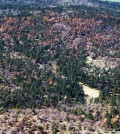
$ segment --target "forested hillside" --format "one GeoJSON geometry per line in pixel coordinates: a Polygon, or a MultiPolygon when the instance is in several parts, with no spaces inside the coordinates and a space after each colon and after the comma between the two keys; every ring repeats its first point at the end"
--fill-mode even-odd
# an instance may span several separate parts
{"type": "MultiPolygon", "coordinates": [[[[55,7],[38,8],[21,5],[22,9],[17,9],[13,6],[6,9],[4,4],[2,7],[0,21],[0,96],[0,101],[1,113],[4,118],[0,117],[1,121],[5,123],[5,114],[9,117],[13,112],[18,120],[20,111],[23,116],[25,112],[27,116],[22,120],[23,124],[31,126],[32,125],[28,123],[26,118],[33,118],[32,115],[35,116],[35,120],[39,121],[39,116],[36,120],[36,115],[45,112],[43,109],[46,108],[46,115],[47,116],[50,107],[58,116],[62,111],[66,112],[65,117],[68,124],[66,125],[62,119],[60,119],[67,127],[56,124],[52,126],[52,133],[57,133],[57,131],[64,132],[68,131],[67,129],[70,119],[74,122],[69,129],[73,133],[82,131],[82,129],[88,130],[89,128],[90,123],[94,125],[89,131],[91,132],[97,130],[97,127],[106,128],[116,131],[119,130],[120,121],[119,117],[120,103],[120,14],[120,10],[115,10],[111,7],[106,9],[103,7],[95,8],[97,7],[88,7],[84,5],[64,7],[61,6],[55,7]],[[80,83],[84,83],[85,85],[100,91],[100,96],[91,104],[87,104],[86,99],[87,97],[84,92],[83,87],[80,83]],[[76,121],[80,121],[79,127],[74,127],[76,121]],[[74,115],[74,118],[66,116],[66,114],[74,115]],[[32,111],[24,111],[21,109],[32,109],[32,111]],[[19,112],[14,111],[15,109],[20,110],[19,112]],[[55,108],[60,112],[55,112],[55,108]],[[32,117],[27,117],[30,113],[32,117]],[[85,125],[88,121],[89,125],[85,125]],[[61,131],[58,127],[61,126],[61,131]]],[[[34,132],[36,130],[47,132],[48,128],[43,126],[38,125],[27,133],[34,132]]],[[[25,132],[25,128],[16,126],[21,132],[25,132]]],[[[12,127],[18,121],[12,120],[12,127]]],[[[0,121],[0,130],[3,131],[2,126],[0,121]]],[[[6,127],[5,133],[10,129],[6,127]]]]}

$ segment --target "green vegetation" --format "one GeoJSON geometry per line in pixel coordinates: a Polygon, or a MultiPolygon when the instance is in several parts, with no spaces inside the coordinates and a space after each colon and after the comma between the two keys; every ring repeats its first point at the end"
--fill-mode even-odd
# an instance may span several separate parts
{"type": "MultiPolygon", "coordinates": [[[[44,106],[49,107],[57,107],[59,103],[66,104],[67,106],[84,105],[86,104],[85,96],[82,85],[79,85],[79,81],[93,88],[100,90],[100,96],[96,102],[114,107],[106,113],[107,122],[107,126],[115,128],[118,124],[113,126],[111,119],[118,115],[119,111],[118,111],[120,103],[120,66],[117,60],[119,61],[120,55],[119,37],[120,21],[119,11],[109,10],[101,7],[97,8],[82,6],[56,7],[50,7],[42,9],[41,8],[27,7],[23,6],[22,12],[17,15],[13,15],[9,14],[1,16],[1,24],[2,28],[0,38],[1,36],[0,45],[0,107],[7,108],[40,108],[44,106]],[[87,58],[91,56],[93,61],[99,61],[99,66],[87,63],[87,58]],[[100,58],[105,60],[105,66],[101,67],[100,58]],[[107,65],[109,62],[109,68],[107,65]]],[[[84,114],[88,119],[94,120],[93,111],[87,112],[81,111],[73,111],[75,115],[84,114]]],[[[57,133],[58,129],[58,126],[53,126],[53,133],[57,133]]],[[[100,113],[99,109],[96,114],[97,114],[96,120],[102,119],[102,116],[98,117],[100,113]]],[[[15,8],[14,5],[8,8],[15,8]]],[[[42,128],[40,125],[39,128],[42,132],[42,128]]],[[[22,5],[18,7],[20,11],[22,5]]],[[[1,9],[5,9],[4,5],[1,9]]],[[[75,129],[71,127],[70,129],[75,129]]]]}

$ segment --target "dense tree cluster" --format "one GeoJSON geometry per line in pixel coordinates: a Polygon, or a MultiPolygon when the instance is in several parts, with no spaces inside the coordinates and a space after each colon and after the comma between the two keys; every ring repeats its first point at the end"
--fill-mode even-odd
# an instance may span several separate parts
{"type": "Polygon", "coordinates": [[[101,95],[99,99],[100,102],[104,102],[111,103],[111,105],[118,105],[120,102],[119,94],[120,96],[120,91],[119,87],[120,83],[119,76],[120,78],[120,68],[118,64],[115,68],[103,69],[89,65],[86,63],[88,55],[92,53],[94,59],[100,56],[106,56],[114,58],[119,58],[119,21],[120,23],[119,16],[114,16],[116,11],[111,13],[111,10],[107,13],[106,9],[102,10],[98,9],[92,10],[92,7],[80,6],[71,6],[67,9],[60,7],[49,8],[43,9],[39,8],[40,12],[33,12],[38,15],[36,17],[28,11],[31,11],[31,7],[23,10],[23,14],[17,16],[7,17],[3,17],[1,20],[2,26],[2,30],[0,45],[0,75],[1,73],[0,81],[1,85],[0,90],[0,105],[3,107],[39,107],[44,105],[49,106],[56,106],[59,101],[61,101],[69,105],[77,103],[85,103],[84,96],[85,96],[82,88],[79,84],[80,81],[92,87],[98,88],[101,92],[101,95]],[[102,36],[102,34],[107,34],[107,36],[102,36]],[[108,53],[108,51],[112,51],[112,54],[108,53]],[[68,10],[70,8],[72,12],[68,10]],[[115,36],[110,36],[109,34],[113,35],[115,36]],[[88,45],[88,41],[91,41],[88,45]]]}

